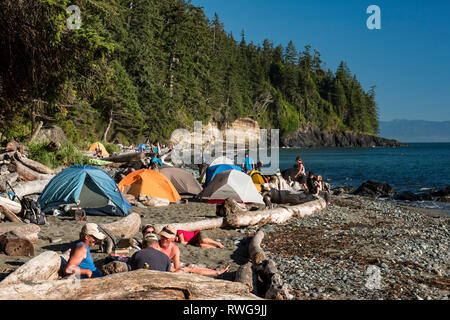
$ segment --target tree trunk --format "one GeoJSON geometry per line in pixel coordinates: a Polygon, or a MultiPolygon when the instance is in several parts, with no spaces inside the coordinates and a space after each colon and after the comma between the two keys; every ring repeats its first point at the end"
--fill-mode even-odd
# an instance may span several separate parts
{"type": "Polygon", "coordinates": [[[99,278],[89,279],[83,279],[75,282],[69,279],[63,280],[25,282],[12,284],[7,284],[0,283],[0,299],[9,300],[127,300],[182,300],[186,299],[195,300],[234,300],[238,299],[253,300],[260,300],[260,298],[250,293],[248,287],[242,283],[216,279],[195,274],[163,272],[140,269],[139,270],[114,274],[99,278]]]}
{"type": "Polygon", "coordinates": [[[10,232],[14,232],[18,237],[23,238],[30,240],[33,244],[37,243],[38,239],[38,233],[40,232],[40,228],[38,225],[34,224],[27,224],[20,222],[21,223],[17,222],[11,223],[13,222],[9,222],[5,223],[0,223],[0,235],[10,232]]]}
{"type": "Polygon", "coordinates": [[[2,212],[6,218],[12,222],[18,222],[22,223],[22,220],[15,215],[17,214],[15,214],[5,206],[0,205],[0,212],[2,212]]]}
{"type": "Polygon", "coordinates": [[[126,217],[122,219],[112,223],[98,225],[103,229],[105,229],[110,232],[122,238],[129,238],[133,237],[137,232],[138,234],[141,224],[141,219],[139,213],[133,212],[126,217]]]}
{"type": "Polygon", "coordinates": [[[43,124],[43,121],[40,121],[37,127],[34,131],[31,136],[30,141],[33,141],[39,133],[41,128],[42,128],[43,124]]]}
{"type": "Polygon", "coordinates": [[[266,260],[266,256],[264,252],[261,248],[261,244],[262,240],[264,237],[264,232],[260,230],[256,234],[252,239],[249,244],[249,248],[248,249],[250,258],[253,264],[257,265],[258,264],[265,260],[266,260]]]}
{"type": "Polygon", "coordinates": [[[102,138],[102,142],[103,141],[107,142],[107,136],[112,124],[113,120],[113,108],[110,109],[109,117],[109,121],[102,138]]]}
{"type": "Polygon", "coordinates": [[[326,202],[322,199],[312,201],[294,206],[279,207],[274,209],[251,211],[245,211],[237,215],[228,216],[224,218],[224,223],[225,225],[237,228],[245,226],[262,225],[273,223],[276,224],[281,224],[293,217],[303,217],[314,213],[320,211],[326,207],[326,202]]]}
{"type": "Polygon", "coordinates": [[[14,156],[17,160],[19,160],[22,164],[35,171],[42,174],[53,175],[55,171],[42,164],[26,157],[17,152],[16,152],[14,156]]]}
{"type": "Polygon", "coordinates": [[[0,284],[8,284],[26,281],[53,280],[58,279],[58,274],[61,269],[63,264],[62,262],[67,262],[69,257],[68,250],[66,253],[60,254],[54,251],[45,251],[22,265],[13,272],[8,275],[0,284]]]}
{"type": "Polygon", "coordinates": [[[20,203],[14,201],[1,197],[0,198],[0,206],[2,206],[8,209],[12,212],[16,214],[18,214],[22,211],[22,207],[20,203]]]}
{"type": "Polygon", "coordinates": [[[208,219],[192,222],[180,223],[158,224],[155,225],[155,228],[160,230],[169,224],[174,226],[178,230],[192,231],[199,230],[207,230],[211,229],[220,228],[223,224],[223,218],[211,218],[213,219],[208,219]]]}
{"type": "Polygon", "coordinates": [[[37,194],[42,193],[42,192],[45,187],[50,181],[51,180],[34,180],[36,181],[31,181],[18,184],[13,187],[15,192],[15,195],[20,197],[21,198],[27,195],[33,194],[37,194]]]}

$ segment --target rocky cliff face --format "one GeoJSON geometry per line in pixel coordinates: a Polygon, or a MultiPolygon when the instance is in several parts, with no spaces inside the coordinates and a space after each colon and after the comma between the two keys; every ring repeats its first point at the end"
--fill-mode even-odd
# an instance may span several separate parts
{"type": "Polygon", "coordinates": [[[327,131],[321,131],[316,127],[309,126],[305,128],[301,128],[297,131],[286,136],[280,139],[280,146],[283,147],[309,148],[316,147],[393,147],[404,146],[405,144],[395,140],[382,138],[374,136],[349,132],[327,131]]]}

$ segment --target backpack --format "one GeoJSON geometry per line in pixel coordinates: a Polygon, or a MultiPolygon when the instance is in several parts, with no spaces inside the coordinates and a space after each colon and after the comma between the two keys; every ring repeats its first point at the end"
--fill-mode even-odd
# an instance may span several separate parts
{"type": "Polygon", "coordinates": [[[23,218],[29,220],[31,224],[32,223],[40,225],[44,225],[47,221],[45,215],[41,210],[39,202],[36,201],[31,199],[25,198],[21,198],[20,201],[22,206],[22,210],[21,214],[23,218]]]}

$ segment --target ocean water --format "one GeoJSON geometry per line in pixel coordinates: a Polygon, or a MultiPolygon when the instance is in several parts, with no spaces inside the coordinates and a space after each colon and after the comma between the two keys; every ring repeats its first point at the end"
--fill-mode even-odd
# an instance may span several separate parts
{"type": "MultiPolygon", "coordinates": [[[[397,192],[406,191],[419,192],[429,189],[443,189],[450,185],[450,143],[412,143],[405,147],[387,148],[331,148],[297,149],[285,148],[279,149],[279,155],[280,169],[286,169],[294,166],[296,156],[301,156],[307,172],[312,170],[316,175],[321,174],[332,187],[349,186],[358,187],[367,180],[373,180],[391,185],[397,192]]],[[[428,208],[441,210],[450,213],[450,204],[425,201],[412,204],[428,208]]]]}

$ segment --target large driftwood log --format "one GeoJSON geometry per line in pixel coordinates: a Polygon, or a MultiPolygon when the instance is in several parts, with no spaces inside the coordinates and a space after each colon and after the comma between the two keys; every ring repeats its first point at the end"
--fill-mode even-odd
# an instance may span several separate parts
{"type": "Polygon", "coordinates": [[[19,214],[21,211],[21,204],[17,202],[11,200],[0,196],[0,205],[7,208],[8,209],[15,214],[19,214]]]}
{"type": "Polygon", "coordinates": [[[52,179],[54,175],[52,174],[43,174],[36,171],[24,165],[24,164],[17,160],[13,160],[11,164],[8,167],[11,172],[17,172],[22,179],[26,181],[43,180],[48,180],[52,179]]]}
{"type": "Polygon", "coordinates": [[[0,175],[0,190],[5,190],[12,191],[7,184],[7,182],[11,185],[18,179],[19,175],[17,172],[12,172],[14,173],[9,173],[4,175],[0,175]]]}
{"type": "Polygon", "coordinates": [[[18,184],[13,187],[15,192],[16,196],[19,196],[21,198],[27,195],[33,194],[37,194],[42,193],[43,190],[50,180],[33,180],[35,181],[30,181],[18,184]]]}
{"type": "Polygon", "coordinates": [[[273,260],[269,259],[264,261],[256,266],[256,271],[262,280],[266,287],[265,296],[266,299],[273,299],[280,300],[291,299],[291,296],[288,291],[286,286],[283,282],[282,277],[275,264],[273,260]]]}
{"type": "Polygon", "coordinates": [[[26,166],[39,173],[53,175],[55,171],[42,164],[26,157],[17,152],[16,152],[14,156],[19,161],[26,166]]]}
{"type": "Polygon", "coordinates": [[[5,206],[2,206],[0,203],[0,211],[9,221],[13,222],[17,222],[22,223],[22,220],[15,214],[5,206]]]}
{"type": "Polygon", "coordinates": [[[64,263],[66,263],[68,259],[70,250],[62,254],[52,251],[46,251],[28,261],[6,277],[0,284],[8,284],[26,281],[53,280],[58,279],[58,275],[64,263]]]}
{"type": "Polygon", "coordinates": [[[223,219],[225,225],[237,228],[245,226],[262,225],[271,223],[280,224],[285,222],[293,217],[303,217],[314,213],[320,211],[326,207],[326,202],[322,199],[317,200],[294,206],[279,207],[274,209],[265,210],[249,211],[242,212],[237,215],[227,216],[223,219]]]}
{"type": "Polygon", "coordinates": [[[211,229],[220,228],[223,224],[223,218],[211,218],[213,219],[208,219],[191,222],[183,223],[176,223],[160,224],[156,224],[155,227],[156,230],[161,230],[166,226],[170,224],[171,225],[172,225],[178,230],[192,231],[199,230],[207,230],[211,229]]]}
{"type": "Polygon", "coordinates": [[[34,224],[27,224],[20,222],[21,223],[15,222],[9,222],[5,223],[0,223],[0,235],[9,232],[14,232],[18,237],[23,238],[30,240],[34,245],[38,240],[38,233],[40,232],[40,228],[38,225],[34,224]]]}
{"type": "Polygon", "coordinates": [[[17,151],[8,151],[10,152],[5,152],[0,154],[0,161],[2,161],[6,158],[12,158],[14,154],[17,151]]]}
{"type": "Polygon", "coordinates": [[[101,224],[100,227],[122,238],[129,238],[133,237],[137,232],[138,234],[141,224],[141,218],[139,214],[135,212],[131,212],[127,217],[112,223],[106,224],[101,224]]]}
{"type": "Polygon", "coordinates": [[[250,259],[252,263],[256,265],[260,263],[265,260],[266,260],[266,256],[264,252],[261,247],[261,243],[263,238],[264,238],[264,232],[261,230],[259,230],[252,239],[249,244],[248,250],[249,252],[250,259]]]}
{"type": "Polygon", "coordinates": [[[77,281],[70,280],[36,281],[32,283],[27,282],[8,284],[0,283],[0,300],[128,300],[172,300],[176,299],[207,300],[236,300],[241,299],[250,300],[260,300],[260,298],[250,293],[248,287],[242,283],[216,279],[209,277],[194,274],[163,272],[140,269],[135,271],[112,274],[104,277],[77,281]]]}
{"type": "Polygon", "coordinates": [[[0,235],[0,251],[3,251],[6,255],[11,256],[35,256],[35,251],[34,246],[29,239],[22,238],[18,236],[13,232],[9,232],[4,234],[0,235]]]}
{"type": "Polygon", "coordinates": [[[254,274],[252,264],[251,262],[246,263],[248,264],[241,265],[238,269],[236,273],[235,280],[235,282],[240,282],[248,286],[250,292],[254,291],[254,274]]]}
{"type": "Polygon", "coordinates": [[[125,153],[114,156],[107,157],[102,159],[102,160],[114,162],[129,162],[141,160],[145,158],[145,153],[141,152],[129,152],[125,153]]]}

